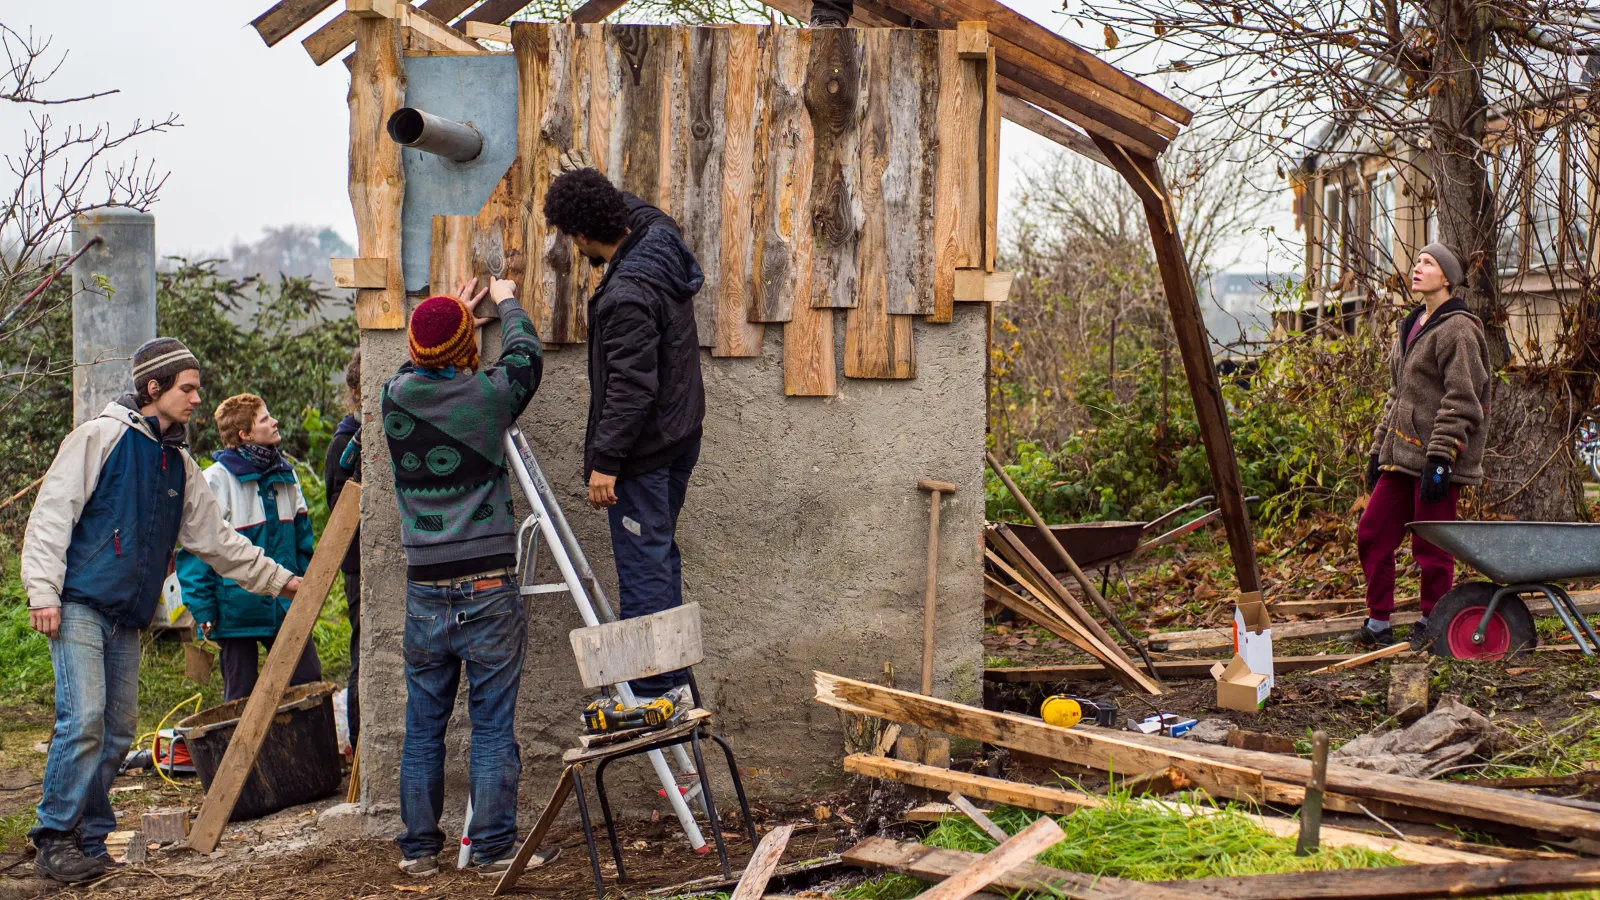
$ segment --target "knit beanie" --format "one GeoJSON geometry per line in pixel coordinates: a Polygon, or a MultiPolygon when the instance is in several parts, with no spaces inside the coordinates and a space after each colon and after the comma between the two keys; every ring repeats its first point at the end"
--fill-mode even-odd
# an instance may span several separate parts
{"type": "Polygon", "coordinates": [[[456,298],[448,296],[433,296],[420,303],[412,314],[409,326],[409,354],[414,363],[422,368],[437,369],[454,366],[476,370],[478,364],[478,353],[473,332],[474,320],[464,304],[456,298]]]}
{"type": "Polygon", "coordinates": [[[1464,283],[1464,267],[1458,253],[1452,248],[1441,242],[1434,242],[1424,247],[1420,252],[1429,254],[1435,259],[1451,287],[1456,288],[1462,287],[1464,283]]]}
{"type": "Polygon", "coordinates": [[[199,369],[198,360],[184,344],[175,338],[158,337],[144,343],[134,352],[132,376],[136,391],[141,390],[151,380],[161,381],[184,370],[199,369]]]}

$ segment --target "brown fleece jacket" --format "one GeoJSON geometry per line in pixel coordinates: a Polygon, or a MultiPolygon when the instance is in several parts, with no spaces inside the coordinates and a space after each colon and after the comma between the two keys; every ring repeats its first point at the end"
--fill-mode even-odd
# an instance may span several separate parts
{"type": "Polygon", "coordinates": [[[1392,385],[1369,452],[1378,456],[1380,469],[1419,476],[1429,455],[1451,460],[1451,481],[1460,484],[1482,484],[1490,376],[1487,345],[1480,322],[1458,298],[1441,305],[1409,346],[1405,339],[1423,308],[1419,307],[1403,320],[1389,354],[1392,385]]]}

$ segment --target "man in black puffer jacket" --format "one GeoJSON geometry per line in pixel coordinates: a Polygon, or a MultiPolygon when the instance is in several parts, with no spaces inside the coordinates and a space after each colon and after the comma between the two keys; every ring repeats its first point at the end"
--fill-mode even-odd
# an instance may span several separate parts
{"type": "MultiPolygon", "coordinates": [[[[583,460],[591,505],[608,511],[623,619],[651,614],[682,605],[681,559],[674,532],[691,473],[699,455],[705,404],[693,300],[705,278],[675,221],[660,210],[614,187],[596,168],[585,167],[563,173],[549,184],[543,210],[547,222],[573,240],[578,251],[594,265],[608,267],[587,307],[590,404],[583,460]]],[[[634,681],[631,686],[641,699],[671,695],[676,706],[688,706],[687,673],[677,671],[634,681]]]]}

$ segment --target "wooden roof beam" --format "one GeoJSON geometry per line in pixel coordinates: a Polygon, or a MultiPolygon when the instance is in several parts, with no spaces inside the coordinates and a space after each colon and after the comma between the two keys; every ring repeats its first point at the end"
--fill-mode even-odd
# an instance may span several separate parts
{"type": "Polygon", "coordinates": [[[461,52],[481,52],[484,48],[433,16],[414,7],[406,0],[347,0],[347,12],[362,18],[378,18],[393,19],[445,50],[461,52]]]}
{"type": "Polygon", "coordinates": [[[281,0],[251,22],[268,47],[274,46],[334,3],[336,0],[281,0]]]}
{"type": "MultiPolygon", "coordinates": [[[[345,10],[304,40],[302,44],[316,65],[320,66],[337,56],[355,41],[358,17],[345,10]]],[[[429,0],[415,8],[442,22],[452,19],[470,6],[474,0],[429,0]]]]}
{"type": "Polygon", "coordinates": [[[1089,136],[1021,99],[1004,93],[1001,98],[1001,108],[1003,118],[1031,131],[1102,165],[1114,168],[1089,136]]]}

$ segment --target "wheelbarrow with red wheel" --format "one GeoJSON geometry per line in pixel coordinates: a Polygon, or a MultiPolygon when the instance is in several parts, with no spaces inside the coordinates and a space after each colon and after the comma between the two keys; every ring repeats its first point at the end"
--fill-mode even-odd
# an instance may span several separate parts
{"type": "Polygon", "coordinates": [[[1600,524],[1503,521],[1412,522],[1408,526],[1415,534],[1464,561],[1492,580],[1461,583],[1443,596],[1429,615],[1428,645],[1435,654],[1448,657],[1496,659],[1532,649],[1538,643],[1534,621],[1522,597],[1530,595],[1545,595],[1584,655],[1593,656],[1600,647],[1600,639],[1559,581],[1600,577],[1600,524]]]}

